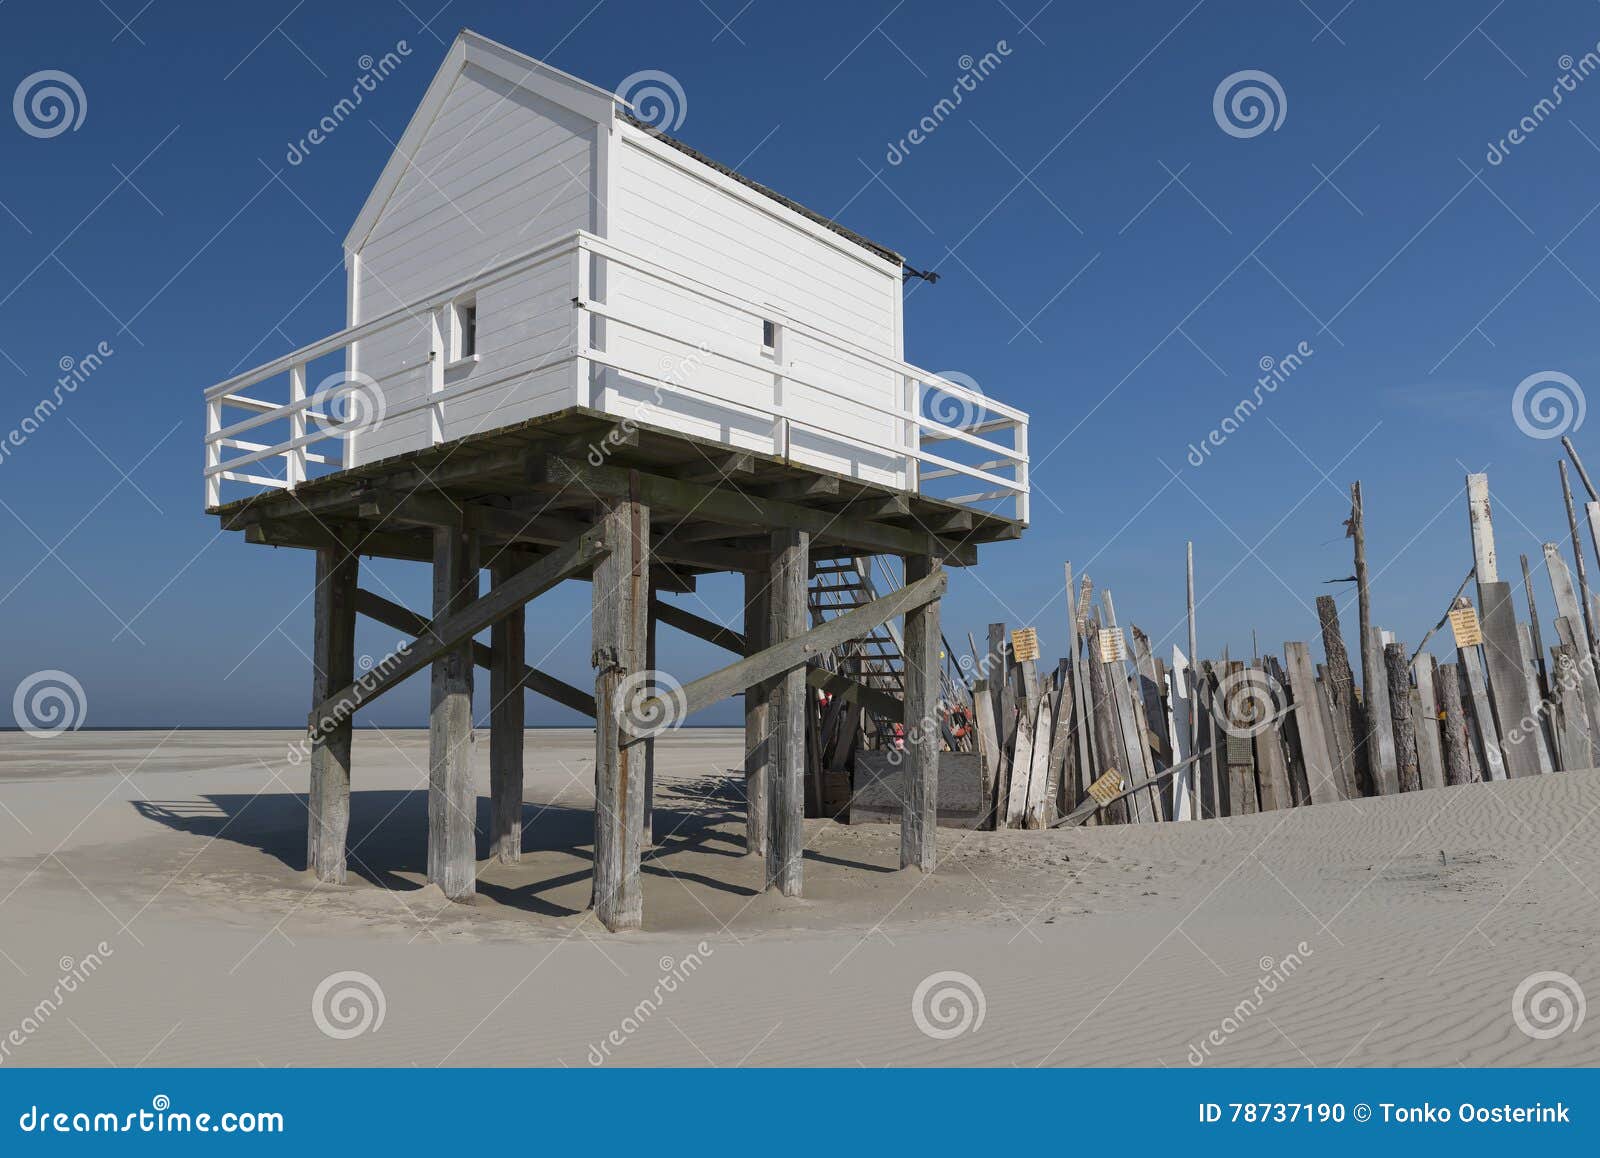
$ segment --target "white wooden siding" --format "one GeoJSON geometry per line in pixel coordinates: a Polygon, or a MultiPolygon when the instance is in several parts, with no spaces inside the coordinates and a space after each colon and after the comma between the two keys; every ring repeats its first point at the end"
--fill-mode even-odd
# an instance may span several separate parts
{"type": "MultiPolygon", "coordinates": [[[[610,240],[636,255],[753,305],[778,325],[798,321],[889,358],[898,357],[899,272],[885,262],[639,131],[623,124],[609,221],[610,240]]],[[[762,318],[732,310],[633,270],[609,270],[604,293],[609,308],[673,337],[645,334],[630,326],[612,327],[606,335],[606,352],[624,364],[743,406],[770,409],[775,400],[773,377],[703,353],[702,347],[759,360],[762,349],[762,318]]],[[[892,447],[900,439],[894,420],[860,406],[858,399],[891,408],[899,402],[896,376],[787,331],[782,336],[784,361],[802,376],[838,392],[825,393],[791,382],[782,402],[797,418],[877,447],[892,447]]],[[[772,420],[680,395],[659,395],[643,384],[608,372],[604,404],[614,412],[752,449],[778,453],[772,420]]],[[[794,426],[789,451],[803,462],[881,482],[903,482],[903,464],[896,454],[865,452],[857,445],[794,426]]]]}
{"type": "MultiPolygon", "coordinates": [[[[591,192],[596,167],[597,133],[593,122],[470,64],[462,70],[362,246],[353,272],[355,321],[406,305],[555,238],[595,227],[598,218],[591,192]]],[[[477,302],[477,363],[446,371],[446,388],[477,378],[497,384],[444,405],[444,438],[449,439],[501,426],[571,405],[576,395],[571,363],[500,382],[508,372],[540,365],[571,342],[571,263],[555,259],[485,290],[477,302]]],[[[391,413],[423,397],[429,390],[429,325],[420,319],[361,343],[354,368],[379,382],[391,413]]],[[[386,421],[351,447],[356,464],[430,444],[429,414],[422,410],[386,421]]]]}

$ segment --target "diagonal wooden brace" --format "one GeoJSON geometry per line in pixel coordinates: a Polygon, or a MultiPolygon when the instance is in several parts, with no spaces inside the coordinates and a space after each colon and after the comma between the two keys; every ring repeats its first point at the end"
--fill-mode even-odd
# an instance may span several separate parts
{"type": "Polygon", "coordinates": [[[796,636],[683,686],[678,692],[666,697],[651,697],[640,702],[633,715],[643,719],[681,719],[755,685],[803,665],[846,642],[865,635],[892,618],[940,598],[947,587],[946,573],[941,570],[796,636]]]}
{"type": "MultiPolygon", "coordinates": [[[[592,718],[596,715],[593,695],[524,663],[519,681],[522,686],[592,718]]],[[[357,612],[397,630],[420,636],[427,629],[428,621],[426,617],[365,589],[358,589],[356,596],[357,612]]],[[[492,669],[492,652],[490,647],[475,641],[473,645],[474,663],[487,670],[492,669]]]]}
{"type": "Polygon", "coordinates": [[[427,629],[385,661],[330,697],[312,711],[307,725],[313,738],[347,720],[357,709],[366,706],[410,676],[428,667],[435,658],[503,618],[511,611],[586,568],[609,551],[597,528],[557,548],[461,610],[429,622],[427,629]]]}

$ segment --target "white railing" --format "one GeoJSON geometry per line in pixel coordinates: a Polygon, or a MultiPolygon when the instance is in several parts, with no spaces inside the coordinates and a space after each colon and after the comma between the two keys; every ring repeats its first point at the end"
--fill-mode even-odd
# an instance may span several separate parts
{"type": "MultiPolygon", "coordinates": [[[[537,370],[573,362],[577,404],[613,411],[622,405],[592,383],[591,367],[605,367],[663,393],[687,397],[770,424],[774,454],[788,456],[794,429],[808,430],[826,440],[881,456],[887,448],[904,460],[905,489],[926,493],[928,483],[953,478],[980,490],[940,497],[962,505],[1012,504],[1011,518],[1028,521],[1027,415],[976,390],[788,318],[783,328],[861,367],[889,374],[899,386],[893,406],[812,378],[804,367],[672,333],[673,318],[642,318],[593,295],[607,267],[622,267],[761,324],[767,311],[582,231],[543,245],[399,309],[344,330],[206,389],[205,492],[207,507],[220,505],[223,482],[291,490],[310,477],[310,466],[350,467],[348,433],[332,403],[350,404],[349,392],[377,387],[361,376],[351,347],[395,327],[420,322],[417,365],[428,365],[428,390],[404,405],[382,407],[385,421],[425,409],[438,416],[447,402],[533,372],[524,362],[508,373],[495,373],[492,348],[483,350],[484,371],[446,387],[441,337],[451,303],[544,263],[567,260],[575,312],[570,346],[550,352],[537,370]],[[694,348],[698,354],[747,369],[774,382],[771,401],[755,407],[627,365],[594,340],[588,317],[604,319],[607,335],[617,327],[694,348]],[[857,438],[804,416],[785,402],[797,388],[887,417],[897,436],[892,447],[857,438]],[[342,353],[347,357],[341,390],[307,393],[307,369],[315,360],[342,353]],[[280,376],[286,380],[286,401],[277,402],[242,393],[280,376]],[[282,422],[288,436],[274,443],[239,437],[282,422]],[[971,464],[951,457],[957,447],[982,460],[971,464]],[[953,406],[963,419],[953,424],[939,415],[953,406]],[[249,413],[224,425],[227,410],[249,413]],[[1010,435],[1010,447],[985,435],[1010,435]],[[268,472],[281,458],[282,476],[268,472]],[[225,459],[224,450],[243,452],[225,459]]],[[[442,440],[442,422],[430,423],[434,442],[442,440]]]]}

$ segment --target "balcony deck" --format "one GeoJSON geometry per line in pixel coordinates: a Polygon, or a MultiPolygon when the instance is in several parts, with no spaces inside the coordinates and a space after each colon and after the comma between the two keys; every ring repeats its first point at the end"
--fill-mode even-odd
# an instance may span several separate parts
{"type": "Polygon", "coordinates": [[[315,504],[369,490],[375,481],[409,473],[425,484],[435,469],[470,467],[460,485],[464,497],[516,502],[528,496],[502,464],[560,443],[598,469],[637,468],[670,479],[684,471],[755,494],[776,488],[824,509],[876,511],[872,521],[974,543],[1012,537],[1028,522],[1028,415],[974,388],[793,320],[780,327],[803,352],[798,359],[770,349],[756,356],[729,333],[759,333],[764,307],[745,302],[584,232],[545,243],[488,271],[223,381],[206,391],[206,510],[231,516],[265,511],[292,524],[315,504]],[[548,347],[506,363],[492,347],[469,368],[448,360],[451,305],[537,275],[564,312],[548,347]],[[351,406],[417,427],[415,445],[376,460],[355,453],[344,421],[351,406]],[[493,391],[513,400],[505,423],[459,435],[449,419],[456,405],[478,406],[493,391]],[[641,304],[641,286],[671,292],[701,311],[698,323],[641,304]],[[555,385],[544,413],[530,417],[519,390],[536,376],[555,385]],[[402,353],[400,369],[366,374],[364,350],[375,342],[402,353]],[[686,353],[687,373],[665,371],[644,350],[686,353]],[[255,487],[263,494],[225,503],[223,485],[255,487]],[[260,389],[275,379],[287,385],[283,401],[261,396],[260,389]],[[725,461],[740,465],[723,480],[710,465],[725,461]],[[611,280],[614,301],[590,288],[611,280]],[[655,396],[649,407],[629,395],[630,390],[655,396]],[[823,361],[837,368],[840,381],[818,370],[823,361]],[[314,393],[307,384],[333,368],[314,393]],[[625,280],[633,292],[614,293],[625,280]]]}
{"type": "Polygon", "coordinates": [[[696,573],[764,568],[770,533],[774,526],[800,524],[812,534],[814,553],[900,554],[933,551],[955,565],[975,564],[978,545],[1020,537],[1021,522],[960,504],[803,466],[772,455],[731,449],[720,443],[638,423],[623,431],[614,416],[586,408],[571,409],[305,481],[292,490],[274,489],[208,508],[226,530],[244,530],[251,542],[312,549],[326,544],[331,527],[355,536],[361,555],[421,561],[432,560],[432,526],[454,514],[467,520],[489,545],[538,548],[568,541],[589,523],[597,497],[635,492],[652,511],[654,557],[666,572],[689,582],[696,573]]]}

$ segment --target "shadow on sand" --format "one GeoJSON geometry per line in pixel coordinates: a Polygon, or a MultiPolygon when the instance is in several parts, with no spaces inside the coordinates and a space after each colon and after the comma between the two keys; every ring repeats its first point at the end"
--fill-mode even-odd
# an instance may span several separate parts
{"type": "MultiPolygon", "coordinates": [[[[655,844],[644,853],[642,871],[741,897],[757,896],[760,867],[744,854],[745,801],[742,784],[721,777],[664,786],[656,793],[655,844]]],[[[307,800],[305,794],[208,794],[187,800],[132,800],[139,815],[176,831],[256,849],[297,872],[305,869],[307,800]]],[[[593,862],[593,809],[554,804],[524,804],[522,864],[509,866],[482,864],[478,886],[480,894],[498,904],[544,915],[568,916],[581,910],[552,901],[547,894],[591,879],[590,867],[539,877],[551,862],[537,854],[555,853],[593,862]]],[[[375,886],[404,892],[421,888],[427,872],[427,791],[378,789],[352,792],[349,838],[349,873],[375,886]]],[[[490,801],[477,799],[477,857],[481,863],[489,857],[490,801]]],[[[840,865],[840,859],[807,851],[806,859],[840,865]]],[[[849,862],[851,867],[869,871],[892,871],[877,865],[849,862]]]]}

